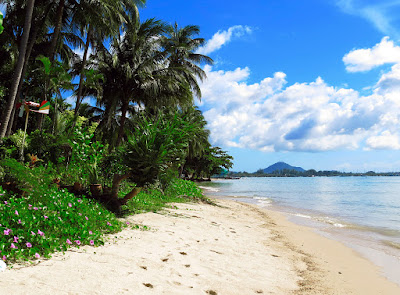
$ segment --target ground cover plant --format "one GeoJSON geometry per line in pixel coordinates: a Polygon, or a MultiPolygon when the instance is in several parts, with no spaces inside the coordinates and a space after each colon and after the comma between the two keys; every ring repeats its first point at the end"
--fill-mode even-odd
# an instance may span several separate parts
{"type": "Polygon", "coordinates": [[[71,247],[78,247],[84,245],[100,246],[104,243],[104,234],[111,233],[121,230],[122,225],[113,214],[106,210],[99,204],[87,198],[77,198],[69,192],[51,189],[39,199],[30,197],[20,198],[13,196],[6,192],[0,186],[0,255],[3,260],[13,262],[23,260],[30,260],[42,257],[48,258],[54,251],[65,251],[71,247]]]}

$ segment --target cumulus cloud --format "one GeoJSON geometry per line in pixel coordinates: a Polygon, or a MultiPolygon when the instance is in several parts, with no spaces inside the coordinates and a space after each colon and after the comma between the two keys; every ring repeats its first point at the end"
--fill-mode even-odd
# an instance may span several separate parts
{"type": "Polygon", "coordinates": [[[371,136],[371,137],[367,139],[367,144],[369,148],[374,149],[400,149],[400,145],[399,136],[398,134],[392,134],[390,131],[386,130],[387,131],[383,131],[380,135],[375,136],[371,136]]]}
{"type": "Polygon", "coordinates": [[[223,31],[219,31],[213,35],[213,37],[207,42],[205,46],[202,47],[197,50],[197,53],[207,55],[221,48],[222,46],[231,41],[232,38],[236,37],[240,37],[246,34],[250,34],[253,30],[248,26],[236,25],[238,26],[233,26],[231,27],[227,30],[223,31]]]}
{"type": "Polygon", "coordinates": [[[343,57],[343,61],[346,66],[346,70],[350,72],[359,72],[371,70],[372,68],[386,64],[395,63],[400,63],[400,46],[395,45],[393,41],[389,40],[387,36],[382,39],[380,43],[376,44],[374,47],[365,49],[355,49],[348,53],[343,57]]]}
{"type": "Polygon", "coordinates": [[[226,146],[255,149],[263,151],[327,151],[341,149],[400,149],[400,134],[396,131],[400,122],[400,89],[396,83],[400,84],[400,66],[395,65],[390,72],[382,76],[380,80],[373,88],[373,93],[368,96],[363,96],[355,90],[330,86],[320,76],[314,82],[287,85],[286,75],[280,71],[258,83],[247,83],[250,73],[250,68],[238,68],[233,71],[215,71],[209,66],[205,67],[208,78],[201,86],[203,95],[202,102],[205,117],[211,132],[211,140],[214,144],[226,146]]]}
{"type": "Polygon", "coordinates": [[[392,36],[396,38],[400,38],[400,35],[397,29],[397,26],[393,23],[399,19],[398,15],[398,11],[396,9],[400,8],[400,0],[381,0],[372,2],[367,0],[336,0],[336,4],[341,8],[343,12],[361,17],[367,20],[373,24],[375,28],[384,34],[392,36]]]}

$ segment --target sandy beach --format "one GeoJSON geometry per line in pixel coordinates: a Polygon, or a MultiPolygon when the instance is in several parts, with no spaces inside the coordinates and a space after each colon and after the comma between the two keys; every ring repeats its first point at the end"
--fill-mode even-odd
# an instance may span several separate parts
{"type": "Polygon", "coordinates": [[[109,237],[109,241],[102,247],[85,247],[58,254],[33,266],[16,266],[0,274],[0,294],[364,294],[400,294],[400,287],[381,276],[378,268],[349,248],[336,241],[330,240],[315,233],[311,229],[288,222],[282,214],[262,209],[252,205],[226,200],[215,200],[219,206],[200,204],[177,204],[175,209],[169,209],[159,213],[149,213],[128,217],[126,221],[148,227],[146,230],[128,229],[109,237]]]}

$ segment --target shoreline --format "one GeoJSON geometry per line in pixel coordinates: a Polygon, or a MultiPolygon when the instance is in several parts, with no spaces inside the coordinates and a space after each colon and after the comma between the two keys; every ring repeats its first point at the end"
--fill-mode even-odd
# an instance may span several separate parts
{"type": "Polygon", "coordinates": [[[379,268],[351,249],[338,242],[319,235],[309,228],[292,223],[281,213],[262,208],[255,205],[229,200],[213,198],[219,206],[214,206],[203,204],[176,204],[177,208],[165,210],[159,213],[148,213],[130,216],[125,219],[132,224],[146,225],[151,230],[140,230],[126,229],[109,237],[110,241],[100,247],[91,247],[87,246],[55,255],[51,258],[31,267],[15,267],[0,274],[0,289],[9,294],[69,294],[293,294],[297,295],[304,294],[399,294],[400,287],[379,275],[379,268]]]}

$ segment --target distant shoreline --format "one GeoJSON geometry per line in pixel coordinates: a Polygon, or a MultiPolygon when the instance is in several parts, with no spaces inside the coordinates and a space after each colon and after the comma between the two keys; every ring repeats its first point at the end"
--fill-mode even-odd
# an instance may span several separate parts
{"type": "Polygon", "coordinates": [[[275,174],[262,174],[243,172],[234,172],[230,174],[228,178],[226,177],[217,177],[215,176],[211,179],[231,179],[243,177],[377,177],[375,176],[384,177],[396,177],[400,176],[400,172],[374,173],[376,172],[370,173],[372,172],[362,173],[355,173],[351,172],[347,173],[343,172],[323,171],[319,171],[322,173],[313,174],[309,175],[305,172],[301,172],[295,171],[297,173],[275,174]]]}

